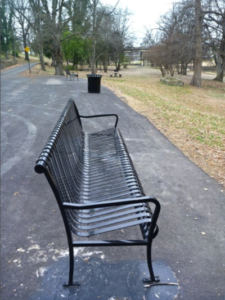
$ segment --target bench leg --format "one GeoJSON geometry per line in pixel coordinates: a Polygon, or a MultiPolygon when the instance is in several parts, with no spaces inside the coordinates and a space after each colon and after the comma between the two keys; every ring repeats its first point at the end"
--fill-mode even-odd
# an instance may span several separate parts
{"type": "Polygon", "coordinates": [[[69,247],[69,261],[70,265],[69,272],[69,279],[68,284],[64,284],[63,286],[65,287],[74,286],[78,286],[81,284],[78,282],[73,282],[74,265],[74,258],[73,247],[71,244],[69,247]]]}
{"type": "Polygon", "coordinates": [[[154,273],[152,265],[152,260],[151,253],[152,241],[149,241],[147,247],[147,262],[149,270],[150,276],[149,278],[144,278],[142,279],[143,283],[149,283],[158,282],[160,281],[159,277],[154,275],[154,273]]]}

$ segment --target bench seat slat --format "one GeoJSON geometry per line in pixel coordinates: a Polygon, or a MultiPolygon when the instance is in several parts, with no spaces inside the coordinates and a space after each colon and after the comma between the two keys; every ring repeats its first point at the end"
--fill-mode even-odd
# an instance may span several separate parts
{"type": "Polygon", "coordinates": [[[135,191],[134,189],[133,193],[130,192],[116,193],[113,195],[112,194],[108,195],[105,192],[104,194],[102,193],[99,197],[99,194],[93,195],[93,197],[92,198],[88,197],[81,197],[79,198],[84,200],[82,201],[90,201],[92,199],[94,203],[97,198],[99,202],[104,201],[112,200],[117,199],[118,199],[118,197],[122,199],[125,198],[132,196],[135,197],[140,195],[138,190],[135,191]]]}
{"type": "MultiPolygon", "coordinates": [[[[85,224],[81,218],[77,218],[77,217],[73,219],[73,225],[78,229],[80,229],[86,231],[98,228],[107,227],[110,225],[114,225],[126,222],[131,220],[135,220],[137,219],[137,215],[130,214],[128,216],[118,217],[114,217],[116,216],[112,215],[109,220],[109,217],[104,220],[92,220],[92,218],[91,217],[87,226],[86,222],[85,224]]],[[[151,220],[149,213],[145,213],[141,212],[137,214],[139,218],[142,219],[146,218],[147,222],[150,222],[151,220]]]]}
{"type": "MultiPolygon", "coordinates": [[[[88,216],[83,214],[77,213],[76,216],[77,214],[76,218],[79,223],[87,224],[90,223],[99,222],[110,219],[109,218],[108,214],[110,213],[108,212],[103,214],[105,215],[100,217],[99,214],[88,214],[88,216]]],[[[144,211],[144,207],[143,209],[137,208],[133,209],[131,210],[133,211],[123,211],[115,214],[115,211],[113,211],[113,217],[111,214],[111,218],[115,218],[127,215],[127,214],[134,213],[142,212],[144,211]]],[[[149,211],[147,210],[148,211],[148,215],[149,215],[149,211]]]]}
{"type": "MultiPolygon", "coordinates": [[[[123,210],[131,208],[135,209],[136,207],[140,207],[140,204],[129,204],[124,206],[123,205],[114,207],[101,208],[97,208],[88,210],[79,210],[78,212],[80,216],[81,214],[83,218],[90,218],[94,212],[95,217],[100,216],[107,214],[111,214],[113,210],[114,213],[119,211],[121,210],[125,211],[123,210]]],[[[143,205],[145,209],[149,209],[149,206],[145,204],[143,205]]]]}
{"type": "Polygon", "coordinates": [[[143,223],[149,222],[150,220],[146,218],[145,219],[137,220],[125,223],[122,223],[115,226],[111,226],[99,229],[92,230],[88,231],[79,231],[75,228],[73,228],[73,232],[78,236],[83,237],[89,237],[91,236],[100,234],[109,232],[126,228],[138,225],[140,225],[143,223]]]}
{"type": "MultiPolygon", "coordinates": [[[[89,219],[91,223],[92,218],[93,219],[98,218],[99,221],[100,217],[100,216],[108,218],[115,218],[117,213],[118,213],[118,208],[120,208],[120,206],[114,206],[116,207],[111,207],[101,208],[101,210],[94,209],[85,211],[85,210],[79,211],[81,210],[70,210],[69,212],[70,214],[76,216],[74,217],[79,216],[79,218],[89,219]]],[[[124,215],[129,214],[135,214],[135,218],[136,217],[138,216],[136,214],[142,212],[146,212],[149,214],[150,214],[150,210],[148,206],[146,205],[141,205],[137,206],[133,206],[129,207],[123,206],[123,209],[120,209],[124,215]]]]}

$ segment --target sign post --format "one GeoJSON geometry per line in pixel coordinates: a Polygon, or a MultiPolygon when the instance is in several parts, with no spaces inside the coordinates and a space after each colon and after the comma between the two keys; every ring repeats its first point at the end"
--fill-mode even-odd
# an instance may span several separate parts
{"type": "Polygon", "coordinates": [[[29,71],[31,75],[30,61],[29,58],[29,54],[28,53],[30,50],[29,46],[28,48],[27,46],[24,50],[27,52],[28,56],[28,59],[29,71]]]}

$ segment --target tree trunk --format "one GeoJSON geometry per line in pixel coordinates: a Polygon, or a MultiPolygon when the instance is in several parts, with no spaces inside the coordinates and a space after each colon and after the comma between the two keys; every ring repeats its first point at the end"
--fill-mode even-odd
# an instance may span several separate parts
{"type": "MultiPolygon", "coordinates": [[[[224,73],[225,69],[225,32],[224,33],[224,38],[222,42],[221,43],[220,48],[220,52],[218,54],[216,69],[217,71],[217,75],[215,79],[214,80],[218,81],[223,82],[224,73]]],[[[223,30],[225,31],[225,29],[223,30]]]]}
{"type": "Polygon", "coordinates": [[[63,70],[63,55],[61,50],[60,39],[55,38],[53,41],[52,48],[52,54],[55,70],[55,75],[59,75],[63,76],[64,75],[63,70]]]}
{"type": "Polygon", "coordinates": [[[63,76],[64,75],[63,72],[63,61],[61,53],[54,53],[53,59],[54,63],[55,71],[55,75],[59,75],[63,76]]]}
{"type": "Polygon", "coordinates": [[[41,70],[46,71],[44,61],[43,49],[42,45],[39,44],[39,55],[41,66],[41,70]]]}
{"type": "Polygon", "coordinates": [[[93,16],[92,23],[92,53],[91,60],[92,74],[95,74],[96,72],[96,65],[95,67],[96,59],[96,38],[97,30],[98,30],[96,26],[96,17],[97,17],[96,13],[98,2],[98,0],[93,0],[93,13],[92,18],[93,16]]]}
{"type": "Polygon", "coordinates": [[[195,0],[195,38],[196,36],[195,43],[195,51],[194,68],[194,72],[190,85],[198,87],[201,87],[201,80],[202,60],[202,25],[201,6],[201,0],[195,0]]]}
{"type": "Polygon", "coordinates": [[[119,58],[117,66],[117,70],[120,71],[121,67],[121,62],[119,58]]]}
{"type": "Polygon", "coordinates": [[[41,70],[46,71],[44,62],[43,53],[39,53],[39,57],[41,65],[41,70]]]}
{"type": "Polygon", "coordinates": [[[173,65],[171,65],[169,67],[169,71],[172,78],[174,75],[174,69],[173,65]]]}
{"type": "Polygon", "coordinates": [[[76,59],[74,54],[73,59],[73,71],[75,66],[76,60],[75,62],[76,59]]]}
{"type": "Polygon", "coordinates": [[[105,73],[107,73],[108,67],[108,62],[106,58],[103,58],[103,69],[105,73]]]}
{"type": "Polygon", "coordinates": [[[216,69],[217,73],[216,79],[215,77],[214,80],[218,81],[223,82],[224,73],[225,65],[225,59],[221,59],[223,58],[219,55],[218,56],[216,69]]]}
{"type": "Polygon", "coordinates": [[[95,63],[96,50],[95,43],[96,43],[94,39],[93,38],[92,45],[92,55],[91,60],[92,74],[95,74],[95,68],[96,70],[95,63]]]}
{"type": "Polygon", "coordinates": [[[162,65],[160,65],[160,70],[163,78],[165,75],[165,71],[162,65]]]}
{"type": "MultiPolygon", "coordinates": [[[[23,33],[23,42],[24,50],[27,46],[26,35],[23,33]]],[[[29,52],[25,51],[25,60],[27,60],[28,62],[29,58],[28,53],[29,52]]]]}
{"type": "Polygon", "coordinates": [[[185,64],[182,64],[182,70],[181,74],[183,75],[187,75],[187,68],[188,64],[187,63],[183,63],[185,64]]]}
{"type": "Polygon", "coordinates": [[[63,64],[58,60],[57,59],[57,64],[55,66],[55,75],[59,75],[63,76],[64,75],[63,70],[63,64]]]}
{"type": "Polygon", "coordinates": [[[184,75],[183,74],[183,68],[184,68],[183,64],[181,64],[181,67],[180,74],[184,75]]]}

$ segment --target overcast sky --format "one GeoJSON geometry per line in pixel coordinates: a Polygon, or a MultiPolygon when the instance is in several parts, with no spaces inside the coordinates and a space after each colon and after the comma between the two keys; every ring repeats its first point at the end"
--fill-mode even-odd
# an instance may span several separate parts
{"type": "MultiPolygon", "coordinates": [[[[120,0],[118,7],[126,8],[126,6],[133,15],[130,18],[131,27],[138,39],[136,45],[140,43],[144,36],[145,31],[145,27],[150,28],[148,27],[154,28],[156,27],[156,23],[160,15],[162,15],[168,11],[172,7],[172,3],[178,0],[120,0]]],[[[118,0],[100,0],[104,4],[108,4],[112,5],[116,4],[118,0]]]]}

